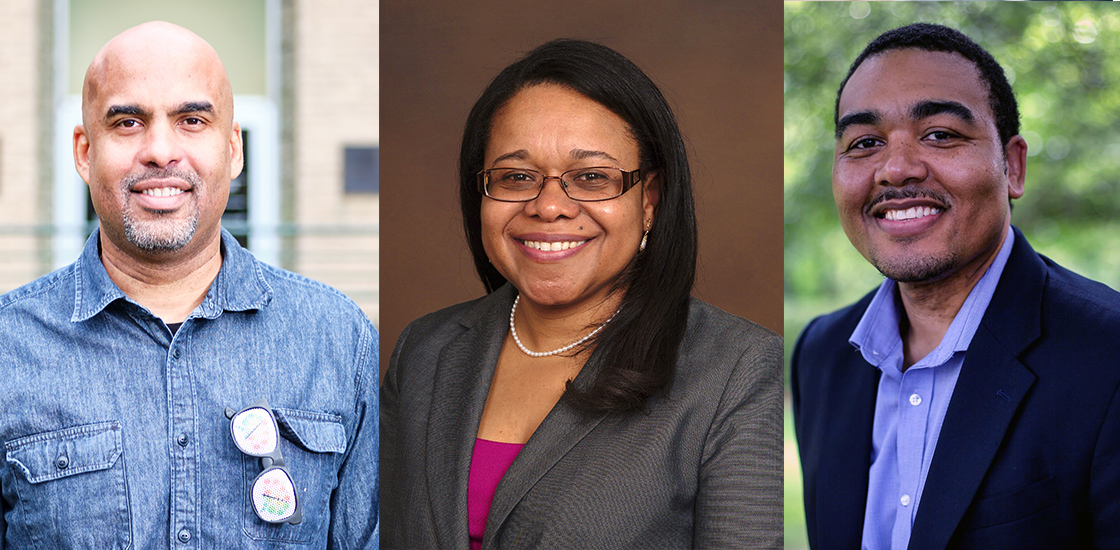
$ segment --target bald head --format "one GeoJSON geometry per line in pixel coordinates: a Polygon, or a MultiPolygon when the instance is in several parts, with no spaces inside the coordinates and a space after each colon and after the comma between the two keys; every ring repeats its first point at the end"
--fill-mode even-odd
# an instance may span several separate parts
{"type": "Polygon", "coordinates": [[[97,54],[87,70],[83,84],[83,123],[87,126],[107,114],[93,110],[101,106],[114,81],[125,80],[154,84],[156,94],[170,85],[181,86],[184,82],[175,82],[184,78],[209,89],[213,96],[215,112],[226,115],[221,117],[227,124],[232,121],[232,91],[226,71],[217,53],[206,41],[185,28],[164,21],[152,21],[130,28],[110,40],[97,54]]]}

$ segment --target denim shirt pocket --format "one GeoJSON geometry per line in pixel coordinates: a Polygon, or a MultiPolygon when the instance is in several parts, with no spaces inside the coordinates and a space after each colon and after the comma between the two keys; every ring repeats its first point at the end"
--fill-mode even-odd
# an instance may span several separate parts
{"type": "Polygon", "coordinates": [[[338,483],[338,471],[346,445],[346,432],[339,415],[276,407],[272,407],[277,417],[281,435],[280,446],[283,457],[296,488],[302,516],[301,524],[270,524],[260,520],[252,509],[248,498],[252,483],[261,470],[259,459],[245,455],[244,493],[245,497],[243,521],[244,531],[251,539],[297,544],[305,544],[325,539],[329,524],[330,498],[338,483]]]}
{"type": "Polygon", "coordinates": [[[75,548],[122,549],[129,547],[131,540],[130,516],[120,422],[110,421],[71,427],[65,429],[35,434],[11,440],[5,443],[6,462],[13,475],[20,506],[9,515],[9,528],[23,528],[34,547],[56,549],[75,548]]]}

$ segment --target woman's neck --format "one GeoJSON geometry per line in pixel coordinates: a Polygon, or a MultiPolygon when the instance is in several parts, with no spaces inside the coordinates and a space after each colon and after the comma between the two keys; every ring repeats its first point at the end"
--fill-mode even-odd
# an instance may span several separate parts
{"type": "Polygon", "coordinates": [[[519,295],[512,323],[522,345],[534,352],[547,352],[567,346],[585,337],[610,320],[621,304],[622,292],[608,293],[604,298],[592,302],[564,307],[544,306],[536,303],[523,295],[519,295]]]}

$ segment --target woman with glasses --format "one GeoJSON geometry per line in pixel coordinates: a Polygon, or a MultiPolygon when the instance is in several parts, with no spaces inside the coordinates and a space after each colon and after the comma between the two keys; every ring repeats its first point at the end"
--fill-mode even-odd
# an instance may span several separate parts
{"type": "Polygon", "coordinates": [[[467,241],[488,296],[417,319],[400,336],[381,392],[381,538],[386,548],[592,548],[781,547],[782,340],[771,332],[690,297],[696,262],[696,224],[686,151],[673,114],[655,84],[631,62],[610,48],[584,41],[560,40],[544,44],[501,72],[485,90],[468,116],[460,157],[460,199],[467,241]]]}

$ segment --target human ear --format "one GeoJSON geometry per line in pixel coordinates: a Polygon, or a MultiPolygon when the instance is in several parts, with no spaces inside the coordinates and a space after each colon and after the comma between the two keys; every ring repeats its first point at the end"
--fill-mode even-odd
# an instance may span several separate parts
{"type": "Polygon", "coordinates": [[[1006,173],[1009,186],[1009,198],[1014,199],[1020,198],[1024,194],[1027,147],[1027,142],[1019,135],[1015,135],[1010,139],[1005,147],[1005,152],[1006,173]]]}
{"type": "Polygon", "coordinates": [[[652,220],[660,197],[661,178],[659,172],[653,171],[646,177],[642,194],[643,220],[652,220]]]}
{"type": "Polygon", "coordinates": [[[234,121],[232,125],[229,144],[230,150],[230,180],[235,179],[241,172],[244,166],[243,145],[241,133],[241,129],[238,122],[234,121]]]}
{"type": "Polygon", "coordinates": [[[89,156],[90,144],[89,137],[83,125],[79,124],[73,129],[73,151],[75,166],[77,171],[83,180],[88,186],[90,181],[90,161],[89,156]]]}

